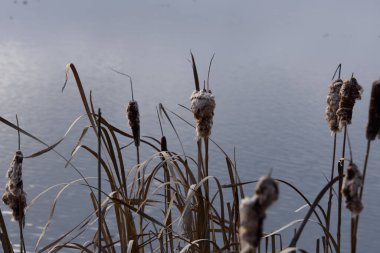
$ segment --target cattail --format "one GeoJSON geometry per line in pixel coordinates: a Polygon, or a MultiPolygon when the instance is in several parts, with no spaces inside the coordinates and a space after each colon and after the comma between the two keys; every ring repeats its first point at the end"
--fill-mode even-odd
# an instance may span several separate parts
{"type": "Polygon", "coordinates": [[[7,172],[7,179],[8,179],[5,192],[2,197],[3,202],[12,210],[12,215],[15,221],[24,221],[24,212],[27,204],[26,201],[26,194],[23,190],[22,171],[23,154],[19,149],[15,155],[13,159],[7,172]]]}
{"type": "Polygon", "coordinates": [[[241,203],[240,208],[240,225],[239,232],[241,248],[241,253],[255,253],[261,239],[263,230],[263,222],[266,216],[265,211],[272,203],[278,199],[279,192],[278,183],[269,176],[264,176],[266,177],[261,177],[256,186],[255,193],[252,198],[244,198],[241,203]]]}
{"type": "Polygon", "coordinates": [[[379,129],[380,131],[380,80],[377,80],[372,83],[371,97],[369,109],[369,116],[366,134],[367,139],[370,140],[374,140],[377,134],[378,135],[380,136],[379,129]]]}
{"type": "Polygon", "coordinates": [[[208,91],[204,89],[199,91],[198,90],[194,90],[190,98],[191,102],[191,110],[196,120],[196,134],[198,139],[202,138],[206,138],[210,136],[213,123],[213,119],[215,106],[215,99],[210,90],[208,91]]]}
{"type": "Polygon", "coordinates": [[[356,100],[360,100],[361,98],[361,94],[363,90],[361,86],[358,83],[356,79],[352,77],[350,80],[345,80],[340,90],[340,97],[339,108],[337,112],[337,115],[339,123],[339,128],[341,129],[348,124],[351,124],[352,114],[353,108],[356,100]]]}
{"type": "Polygon", "coordinates": [[[331,83],[328,93],[327,98],[327,104],[325,112],[325,117],[327,121],[329,127],[332,133],[333,134],[339,131],[339,125],[336,113],[339,107],[340,95],[340,90],[343,84],[342,80],[338,79],[331,83]]]}
{"type": "Polygon", "coordinates": [[[161,152],[169,151],[168,150],[167,145],[167,141],[165,136],[162,136],[161,139],[160,143],[161,147],[161,152]]]}
{"type": "Polygon", "coordinates": [[[140,126],[139,111],[137,101],[131,100],[133,101],[129,101],[127,109],[127,114],[129,122],[130,127],[132,130],[133,137],[134,139],[134,143],[136,147],[139,147],[140,143],[140,126]]]}
{"type": "Polygon", "coordinates": [[[362,185],[363,179],[361,174],[357,167],[354,163],[350,163],[347,169],[347,173],[343,181],[342,190],[342,192],[345,198],[345,207],[351,211],[353,216],[356,216],[362,211],[363,207],[360,197],[360,191],[362,187],[362,185]]]}

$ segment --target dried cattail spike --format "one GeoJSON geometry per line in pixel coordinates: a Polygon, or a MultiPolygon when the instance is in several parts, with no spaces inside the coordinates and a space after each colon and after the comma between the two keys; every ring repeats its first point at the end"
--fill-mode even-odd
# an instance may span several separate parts
{"type": "Polygon", "coordinates": [[[201,91],[194,90],[190,98],[191,102],[191,110],[196,120],[196,133],[198,139],[202,138],[206,138],[210,136],[213,123],[213,119],[215,106],[215,99],[211,92],[212,91],[200,90],[201,91]]]}
{"type": "Polygon", "coordinates": [[[167,146],[167,141],[165,136],[162,136],[161,139],[160,143],[161,145],[161,152],[166,151],[168,151],[167,146]]]}
{"type": "Polygon", "coordinates": [[[267,209],[272,203],[278,199],[279,192],[278,183],[270,177],[269,176],[265,176],[260,178],[256,186],[255,191],[255,195],[259,196],[260,204],[264,209],[267,209]]]}
{"type": "Polygon", "coordinates": [[[369,116],[366,134],[367,139],[370,140],[374,140],[377,134],[378,135],[379,134],[380,126],[380,80],[377,80],[372,83],[371,97],[369,109],[369,116]]]}
{"type": "Polygon", "coordinates": [[[257,183],[254,196],[251,198],[244,198],[240,205],[240,223],[239,232],[241,248],[241,252],[248,253],[255,253],[261,239],[263,230],[263,223],[266,216],[265,213],[266,209],[276,200],[278,199],[279,191],[277,182],[270,177],[266,176],[261,178],[257,183]]]}
{"type": "Polygon", "coordinates": [[[332,133],[333,134],[339,131],[339,125],[336,113],[339,107],[340,95],[340,90],[343,84],[342,80],[338,79],[331,83],[328,93],[327,98],[327,104],[325,112],[325,117],[327,121],[329,127],[332,133]]]}
{"type": "Polygon", "coordinates": [[[130,127],[132,130],[133,137],[134,139],[134,143],[136,147],[139,147],[140,143],[140,125],[139,114],[139,110],[138,106],[137,101],[129,101],[127,109],[127,114],[129,122],[130,127]]]}
{"type": "Polygon", "coordinates": [[[348,124],[351,124],[352,114],[353,108],[356,100],[362,99],[361,98],[361,94],[363,90],[362,88],[358,83],[356,79],[352,77],[350,80],[345,80],[340,90],[340,99],[339,108],[337,112],[337,115],[340,129],[341,129],[348,124]]]}
{"type": "Polygon", "coordinates": [[[22,170],[23,155],[21,151],[17,151],[13,159],[7,172],[7,179],[8,179],[5,192],[2,197],[3,202],[12,210],[12,215],[15,221],[24,221],[24,213],[26,206],[26,195],[24,191],[23,191],[22,170]]]}
{"type": "Polygon", "coordinates": [[[342,192],[345,198],[345,206],[351,211],[353,216],[356,216],[362,211],[363,207],[360,197],[360,191],[362,187],[362,176],[356,165],[354,163],[350,163],[347,169],[347,173],[343,181],[342,190],[342,192]]]}

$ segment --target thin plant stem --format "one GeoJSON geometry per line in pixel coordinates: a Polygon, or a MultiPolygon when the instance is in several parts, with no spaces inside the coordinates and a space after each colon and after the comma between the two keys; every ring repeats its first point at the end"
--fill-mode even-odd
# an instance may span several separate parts
{"type": "MultiPolygon", "coordinates": [[[[19,233],[20,249],[20,253],[26,252],[25,248],[25,244],[23,234],[23,224],[25,217],[22,217],[22,219],[20,219],[18,223],[19,223],[19,233]]],[[[19,123],[18,116],[16,113],[16,120],[18,136],[18,150],[22,149],[21,148],[20,128],[19,125],[19,123]]],[[[24,211],[22,210],[20,210],[20,213],[24,211]]],[[[21,196],[20,198],[20,203],[21,201],[21,196]]]]}
{"type": "Polygon", "coordinates": [[[99,107],[98,112],[98,160],[98,252],[100,253],[102,252],[101,239],[102,222],[101,201],[101,194],[102,190],[101,181],[101,116],[101,110],[99,107]]]}
{"type": "Polygon", "coordinates": [[[24,238],[23,235],[23,226],[22,222],[23,224],[22,220],[19,220],[19,232],[20,248],[20,253],[24,253],[22,252],[26,253],[25,244],[24,238]]]}
{"type": "MultiPolygon", "coordinates": [[[[330,186],[329,192],[329,196],[327,213],[326,226],[326,230],[329,231],[330,227],[331,212],[332,204],[332,199],[333,195],[332,192],[333,188],[331,187],[330,186]]],[[[336,149],[336,145],[337,135],[338,134],[334,133],[334,140],[333,149],[332,164],[330,181],[332,181],[334,177],[335,165],[336,149]]],[[[326,243],[325,247],[326,251],[326,253],[328,253],[328,251],[329,237],[327,236],[325,241],[326,243]]]]}
{"type": "Polygon", "coordinates": [[[341,247],[341,228],[342,208],[342,194],[341,190],[343,182],[343,177],[341,177],[343,175],[344,167],[345,150],[347,133],[347,125],[345,125],[344,128],[344,134],[342,152],[342,158],[339,163],[338,166],[338,172],[340,177],[339,182],[338,195],[338,215],[337,234],[337,242],[338,248],[340,251],[341,247]]]}
{"type": "Polygon", "coordinates": [[[19,123],[18,116],[16,113],[16,118],[17,126],[18,130],[17,128],[18,136],[18,150],[22,149],[20,148],[21,144],[21,139],[20,134],[19,123]]]}
{"type": "MultiPolygon", "coordinates": [[[[367,142],[367,146],[365,158],[363,172],[362,187],[360,191],[360,200],[362,200],[364,189],[364,185],[366,173],[369,156],[371,145],[371,140],[368,140],[367,142]]],[[[357,236],[359,220],[359,216],[360,215],[356,216],[353,229],[354,229],[354,233],[352,237],[352,239],[354,242],[353,246],[354,252],[356,252],[357,244],[357,236]]]]}
{"type": "MultiPolygon", "coordinates": [[[[210,206],[209,193],[209,183],[207,180],[205,183],[205,188],[206,206],[205,210],[206,220],[207,221],[206,226],[207,226],[206,231],[206,239],[210,239],[210,218],[209,220],[210,215],[209,211],[211,210],[210,206]]],[[[208,174],[209,170],[208,166],[209,164],[209,138],[207,137],[204,138],[205,150],[205,170],[204,177],[208,177],[209,173],[208,174]]]]}

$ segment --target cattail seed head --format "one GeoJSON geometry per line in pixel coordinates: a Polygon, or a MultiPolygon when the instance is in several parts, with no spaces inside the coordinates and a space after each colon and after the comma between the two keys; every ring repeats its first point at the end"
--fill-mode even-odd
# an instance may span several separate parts
{"type": "Polygon", "coordinates": [[[378,134],[380,137],[379,129],[380,131],[380,80],[377,80],[372,83],[371,97],[369,109],[368,126],[367,124],[366,136],[368,140],[374,140],[378,134]]]}
{"type": "Polygon", "coordinates": [[[257,252],[255,250],[259,245],[260,240],[262,236],[263,228],[263,223],[266,216],[265,211],[274,201],[278,199],[279,193],[278,183],[270,177],[266,176],[261,178],[258,182],[255,189],[255,193],[253,197],[249,198],[244,198],[240,205],[240,223],[239,232],[241,248],[241,253],[257,252]]]}
{"type": "Polygon", "coordinates": [[[136,147],[139,147],[140,143],[140,127],[139,110],[138,106],[137,101],[129,101],[127,109],[127,115],[129,122],[130,127],[132,130],[133,137],[134,139],[134,143],[136,147]]]}
{"type": "Polygon", "coordinates": [[[198,139],[202,138],[206,138],[210,136],[213,123],[214,110],[216,105],[214,96],[212,95],[211,91],[207,91],[203,89],[199,91],[195,90],[192,94],[190,98],[191,102],[191,110],[193,114],[196,121],[196,134],[198,139]]]}
{"type": "Polygon", "coordinates": [[[6,188],[5,192],[2,197],[3,202],[12,210],[12,215],[15,221],[24,221],[24,212],[27,205],[26,200],[26,195],[23,190],[22,169],[23,155],[21,151],[17,151],[13,159],[7,172],[7,181],[6,188]]]}
{"type": "Polygon", "coordinates": [[[353,108],[356,100],[360,100],[361,98],[361,94],[363,91],[362,87],[360,86],[355,78],[351,78],[350,80],[345,80],[340,90],[340,97],[339,108],[337,112],[337,115],[339,123],[339,128],[341,129],[345,126],[349,124],[351,124],[352,114],[353,108]]]}
{"type": "Polygon", "coordinates": [[[338,79],[331,83],[328,93],[327,98],[327,104],[325,112],[325,117],[332,134],[333,134],[339,131],[339,125],[336,113],[339,107],[340,95],[340,90],[343,84],[342,80],[338,79]]]}
{"type": "Polygon", "coordinates": [[[167,145],[167,141],[165,136],[162,136],[161,139],[160,143],[161,147],[161,152],[166,151],[168,151],[167,145]]]}
{"type": "Polygon", "coordinates": [[[362,176],[356,165],[354,163],[350,163],[347,169],[347,172],[345,177],[344,178],[342,188],[342,192],[345,198],[345,204],[346,208],[350,210],[353,216],[356,216],[362,211],[363,207],[360,197],[360,191],[362,187],[362,176]]]}

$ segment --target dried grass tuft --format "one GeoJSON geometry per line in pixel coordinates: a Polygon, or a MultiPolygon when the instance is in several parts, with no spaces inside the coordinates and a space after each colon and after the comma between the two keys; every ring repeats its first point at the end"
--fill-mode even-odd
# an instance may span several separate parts
{"type": "Polygon", "coordinates": [[[23,156],[22,151],[18,150],[15,155],[13,159],[7,172],[7,179],[8,179],[5,192],[2,197],[3,202],[12,210],[12,216],[14,220],[19,221],[24,221],[25,209],[27,205],[26,200],[26,194],[23,190],[22,169],[23,156]]]}
{"type": "Polygon", "coordinates": [[[278,199],[279,193],[278,183],[270,177],[266,176],[267,177],[261,177],[256,186],[255,193],[252,198],[245,198],[241,201],[240,210],[240,225],[239,232],[241,248],[241,253],[247,253],[254,252],[259,245],[260,240],[262,236],[263,228],[263,222],[266,216],[265,211],[272,203],[278,199]]]}
{"type": "Polygon", "coordinates": [[[325,112],[325,117],[328,123],[328,125],[332,133],[333,134],[339,131],[339,124],[338,119],[336,113],[339,107],[340,95],[340,90],[343,84],[342,80],[338,79],[331,83],[328,93],[327,98],[327,104],[325,112]]]}
{"type": "Polygon", "coordinates": [[[362,87],[360,86],[355,78],[351,78],[350,80],[345,80],[340,90],[340,97],[339,108],[337,112],[337,115],[339,123],[339,128],[341,129],[345,126],[349,124],[351,124],[352,114],[353,108],[356,100],[360,100],[361,98],[361,94],[363,91],[362,87]]]}
{"type": "Polygon", "coordinates": [[[194,90],[190,98],[191,102],[191,110],[196,120],[196,134],[198,139],[202,138],[206,138],[210,136],[213,123],[214,110],[216,105],[214,96],[212,95],[211,91],[201,90],[200,91],[194,90]]]}
{"type": "Polygon", "coordinates": [[[345,206],[351,211],[353,216],[356,216],[362,211],[363,207],[360,197],[360,191],[363,185],[363,179],[361,174],[357,167],[354,163],[350,163],[347,169],[347,173],[343,181],[342,190],[342,192],[345,198],[345,206]]]}

